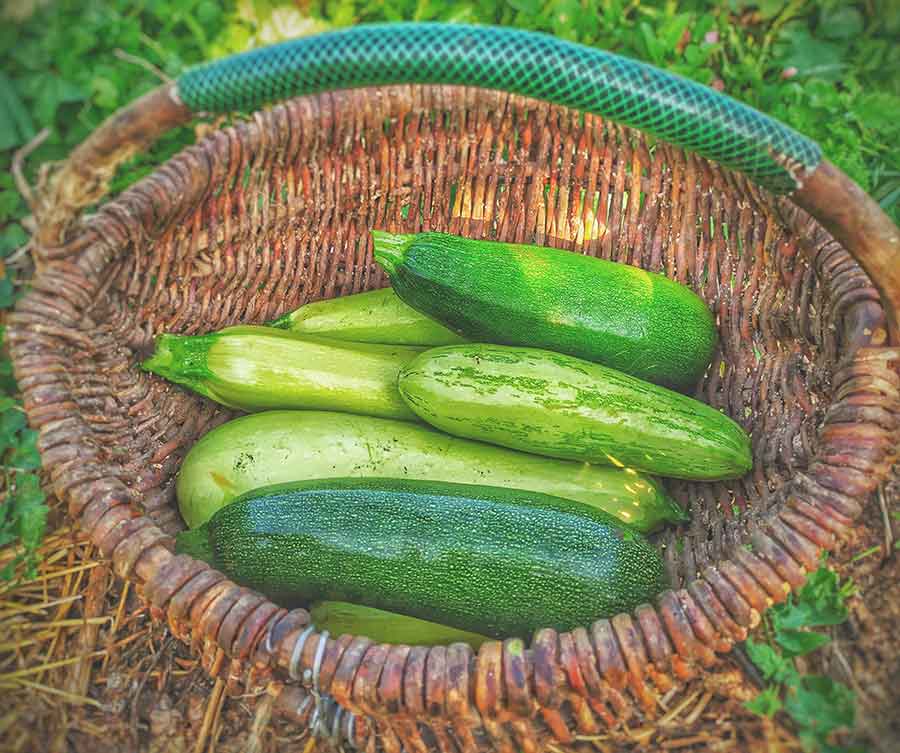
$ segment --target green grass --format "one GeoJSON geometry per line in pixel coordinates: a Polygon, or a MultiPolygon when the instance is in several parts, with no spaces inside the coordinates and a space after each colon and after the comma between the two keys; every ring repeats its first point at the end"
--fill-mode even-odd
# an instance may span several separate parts
{"type": "MultiPolygon", "coordinates": [[[[27,178],[34,181],[39,163],[62,159],[112,112],[159,82],[154,73],[117,57],[116,49],[138,55],[175,77],[185,64],[204,59],[215,37],[225,26],[225,15],[216,2],[182,0],[142,3],[62,0],[42,7],[23,23],[0,22],[0,52],[5,65],[0,73],[0,310],[11,308],[22,294],[31,270],[27,256],[10,265],[10,259],[28,238],[23,221],[30,212],[10,173],[14,152],[46,127],[50,137],[29,157],[27,178]]],[[[39,458],[35,447],[36,433],[26,427],[8,357],[0,357],[0,456],[3,462],[4,502],[0,508],[0,545],[18,545],[16,558],[0,572],[0,580],[35,574],[35,552],[45,533],[47,510],[38,479],[39,458]]],[[[184,129],[166,138],[150,154],[134,159],[117,178],[113,189],[120,189],[151,170],[152,166],[189,142],[192,131],[184,129]]],[[[8,0],[7,8],[23,9],[28,3],[23,0],[8,0]]]]}
{"type": "MultiPolygon", "coordinates": [[[[820,142],[826,155],[873,195],[896,221],[900,220],[900,69],[900,5],[893,0],[808,0],[634,1],[614,0],[505,0],[501,2],[451,2],[447,0],[325,0],[321,2],[269,2],[244,0],[219,3],[212,0],[63,0],[42,4],[29,0],[5,0],[24,20],[0,22],[0,49],[4,63],[0,76],[0,315],[21,296],[31,269],[20,253],[15,267],[8,260],[27,240],[25,221],[29,211],[10,174],[14,152],[45,127],[51,135],[28,159],[26,176],[33,181],[40,163],[63,158],[109,114],[159,83],[158,76],[146,67],[121,59],[117,49],[140,58],[173,78],[188,64],[244,48],[253,37],[266,40],[321,28],[384,20],[448,20],[504,24],[539,30],[645,60],[724,91],[784,121],[820,142]],[[298,6],[316,21],[303,21],[298,6]]],[[[18,557],[0,576],[8,579],[35,570],[35,552],[46,526],[46,508],[36,475],[38,464],[34,432],[27,428],[8,359],[0,357],[0,455],[3,461],[4,501],[0,509],[0,546],[18,546],[18,557]]],[[[793,718],[815,719],[818,712],[848,724],[847,689],[820,678],[793,681],[791,652],[822,642],[806,626],[786,627],[781,610],[769,617],[773,644],[750,644],[754,661],[772,663],[771,686],[753,705],[758,713],[773,713],[782,707],[793,718]]],[[[121,190],[192,140],[192,130],[185,127],[166,137],[147,154],[136,157],[119,171],[112,190],[121,190]]],[[[830,750],[822,724],[804,737],[812,749],[830,750]]],[[[786,610],[802,607],[806,598],[802,593],[786,610]]]]}

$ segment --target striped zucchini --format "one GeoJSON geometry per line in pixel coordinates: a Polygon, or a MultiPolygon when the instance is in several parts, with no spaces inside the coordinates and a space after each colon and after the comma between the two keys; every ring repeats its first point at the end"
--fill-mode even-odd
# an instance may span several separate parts
{"type": "Polygon", "coordinates": [[[608,464],[674,478],[711,480],[743,476],[752,466],[750,442],[744,430],[727,416],[697,400],[600,365],[551,351],[507,346],[472,344],[431,349],[418,356],[400,373],[399,390],[415,413],[433,426],[455,435],[556,458],[608,464]]]}

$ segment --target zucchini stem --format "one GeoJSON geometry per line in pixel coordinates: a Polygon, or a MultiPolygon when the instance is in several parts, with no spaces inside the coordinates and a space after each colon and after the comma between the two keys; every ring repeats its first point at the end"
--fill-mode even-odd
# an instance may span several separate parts
{"type": "Polygon", "coordinates": [[[206,562],[212,564],[213,556],[213,552],[210,540],[208,526],[204,524],[196,528],[178,533],[176,537],[176,552],[180,554],[186,554],[192,557],[206,562]]]}
{"type": "Polygon", "coordinates": [[[415,236],[410,234],[394,234],[377,230],[372,230],[374,249],[374,256],[376,260],[385,270],[390,275],[394,275],[397,266],[403,263],[407,251],[415,236]]]}
{"type": "Polygon", "coordinates": [[[201,336],[184,336],[168,334],[160,334],[155,341],[155,350],[151,357],[142,362],[142,368],[177,383],[193,386],[201,380],[210,376],[207,364],[207,358],[210,347],[217,338],[216,334],[201,336]]]}
{"type": "Polygon", "coordinates": [[[296,312],[289,312],[271,321],[264,324],[268,327],[289,330],[292,328],[293,320],[293,314],[296,312]]]}

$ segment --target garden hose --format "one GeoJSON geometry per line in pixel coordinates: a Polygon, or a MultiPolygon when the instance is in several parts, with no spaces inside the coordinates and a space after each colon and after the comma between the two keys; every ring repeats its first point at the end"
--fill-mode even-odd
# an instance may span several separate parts
{"type": "Polygon", "coordinates": [[[544,34],[500,27],[436,23],[389,23],[358,26],[299,39],[240,54],[192,68],[177,79],[178,93],[185,105],[195,112],[250,111],[277,100],[329,90],[408,83],[462,85],[507,91],[588,112],[634,127],[743,173],[775,193],[790,193],[821,162],[819,145],[777,121],[710,88],[634,60],[544,34]]]}

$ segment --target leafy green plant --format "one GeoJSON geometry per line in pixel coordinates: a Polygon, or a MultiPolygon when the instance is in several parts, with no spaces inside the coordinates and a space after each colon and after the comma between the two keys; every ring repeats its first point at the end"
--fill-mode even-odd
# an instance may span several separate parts
{"type": "Polygon", "coordinates": [[[799,673],[794,660],[818,649],[830,642],[829,636],[811,628],[837,625],[845,621],[848,615],[846,600],[856,589],[850,580],[841,584],[837,575],[824,564],[811,575],[806,584],[785,602],[772,608],[765,616],[764,631],[770,639],[758,642],[748,638],[746,651],[769,685],[755,698],[745,705],[749,710],[762,716],[771,717],[782,710],[795,722],[800,739],[807,750],[825,753],[851,752],[847,749],[834,746],[829,740],[836,730],[853,728],[855,720],[854,694],[850,689],[826,676],[799,673]]]}
{"type": "MultiPolygon", "coordinates": [[[[43,538],[46,527],[47,508],[36,471],[41,463],[35,444],[37,433],[26,427],[25,415],[20,403],[12,396],[16,392],[9,359],[0,359],[0,456],[3,460],[3,502],[0,506],[0,547],[19,541],[20,547],[11,560],[0,569],[0,580],[10,580],[23,562],[26,575],[33,576],[36,566],[36,551],[43,538]]],[[[3,290],[4,277],[0,282],[0,294],[3,290]]]]}

